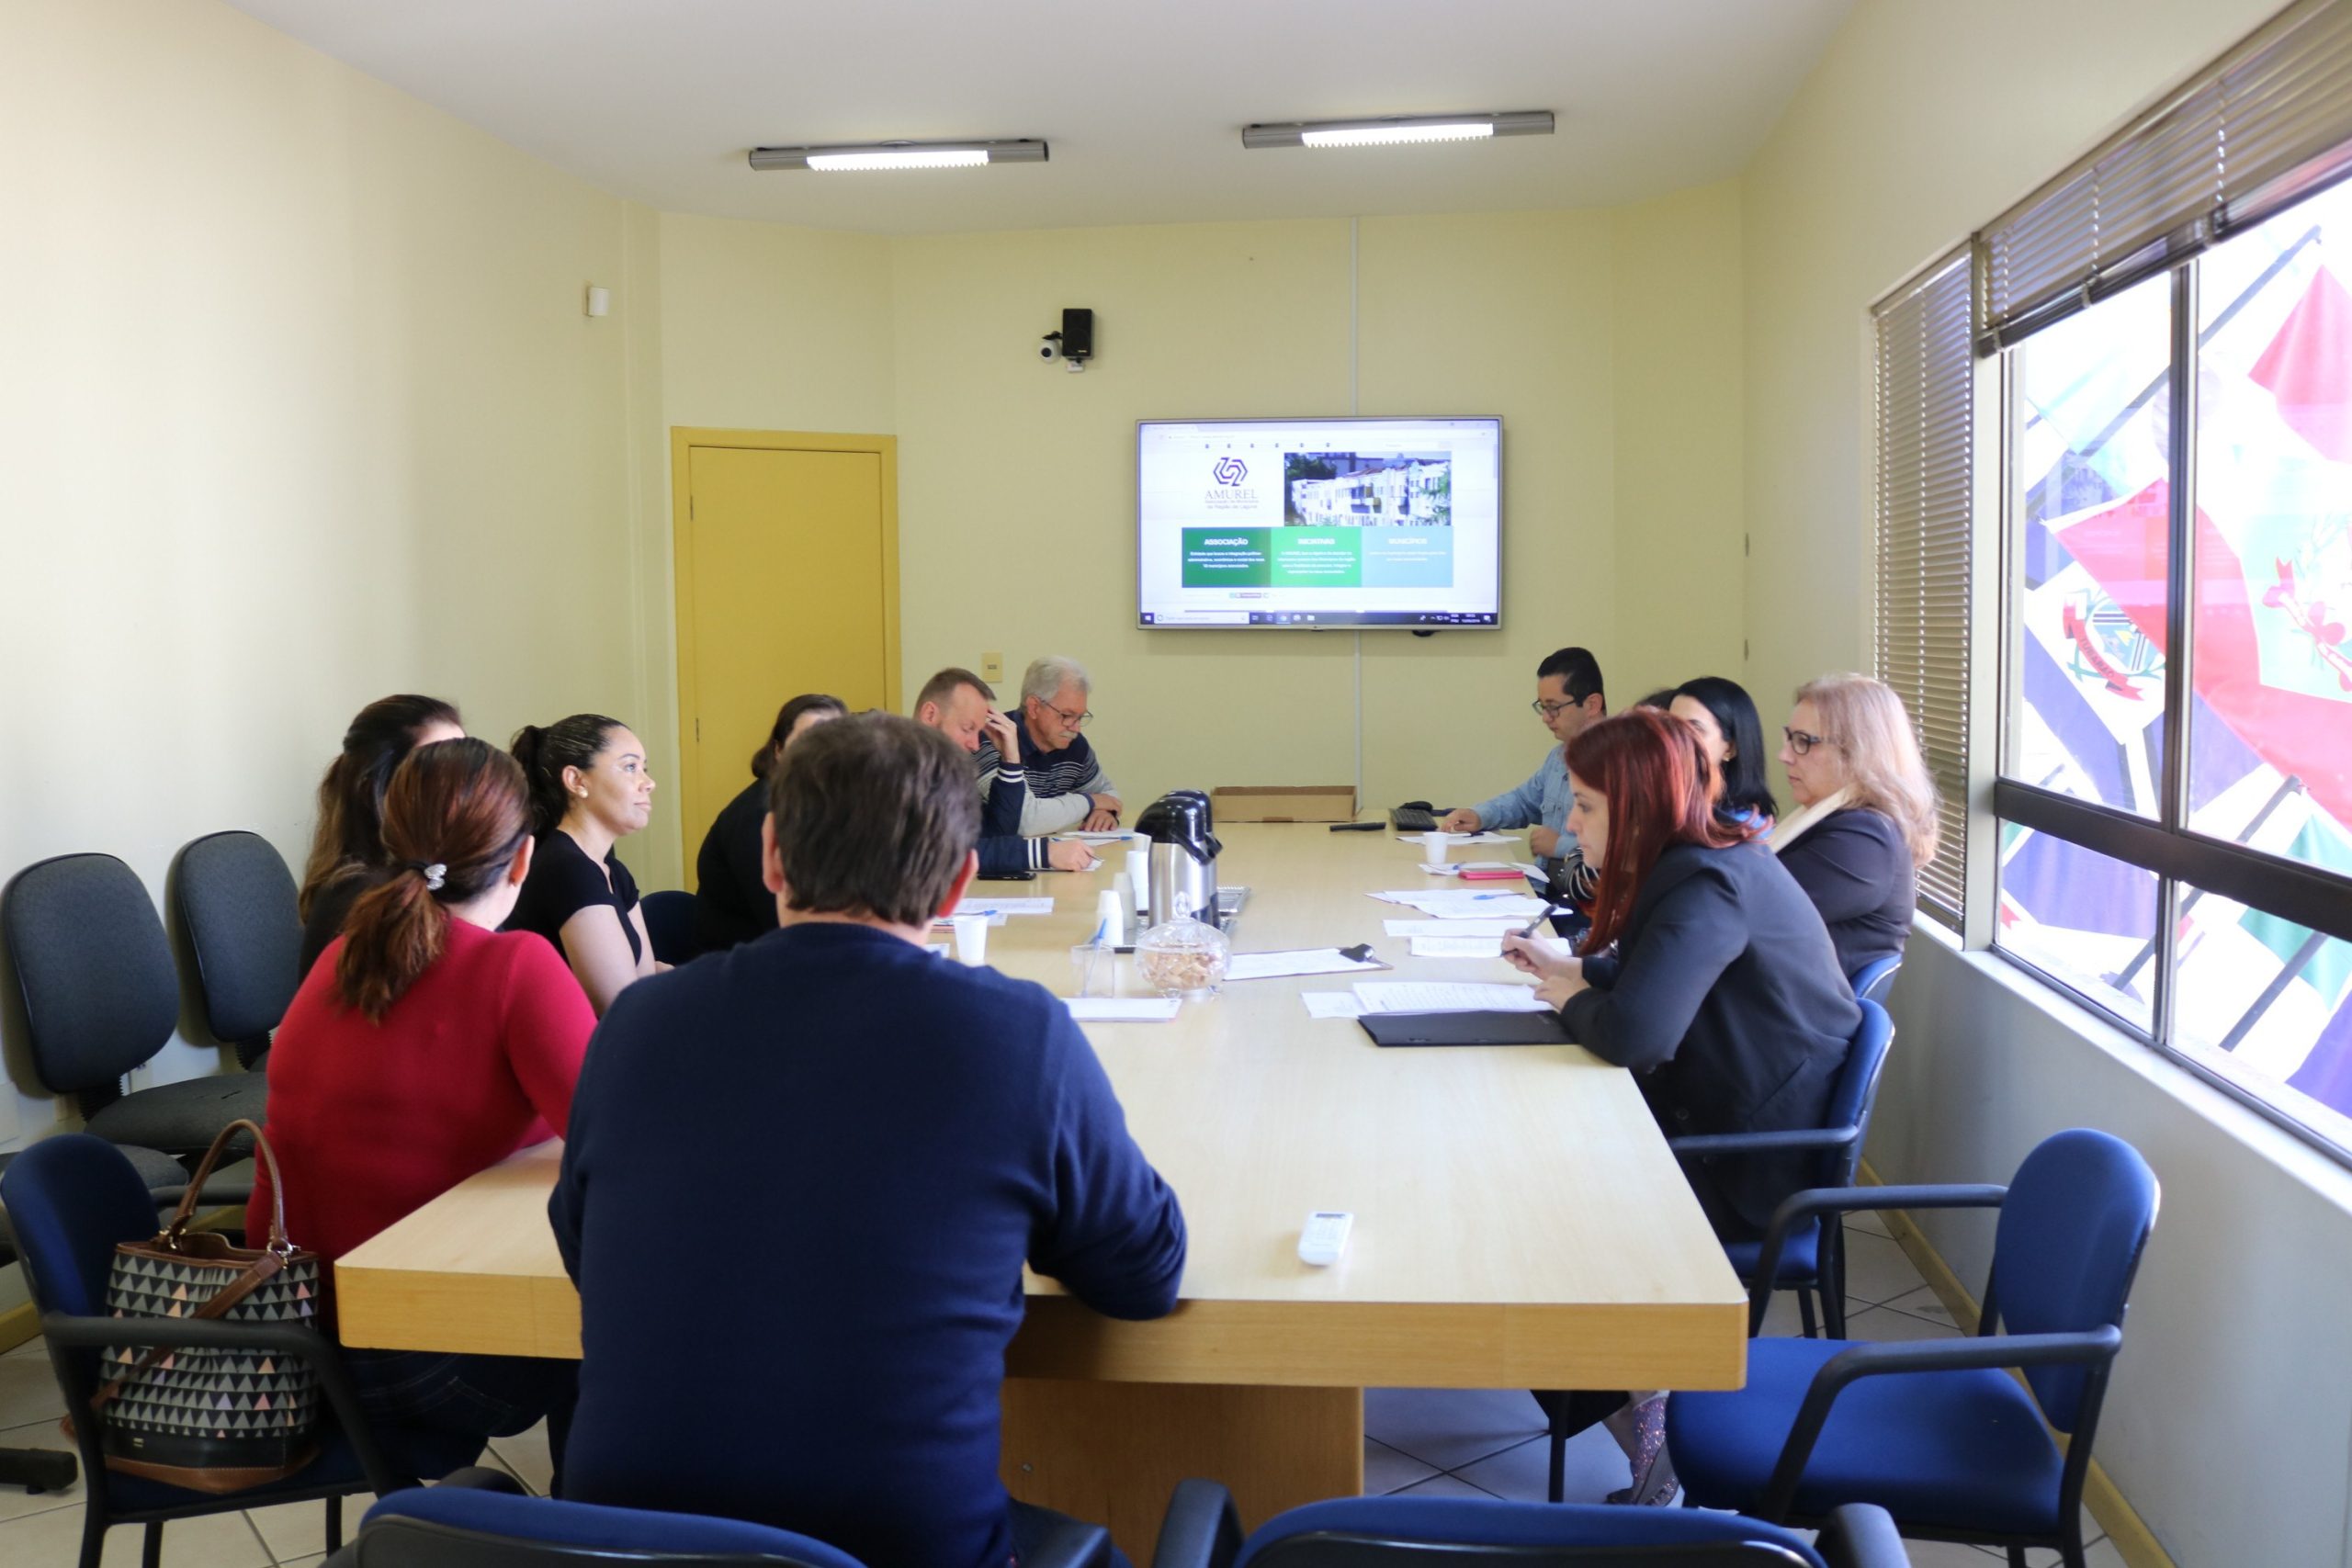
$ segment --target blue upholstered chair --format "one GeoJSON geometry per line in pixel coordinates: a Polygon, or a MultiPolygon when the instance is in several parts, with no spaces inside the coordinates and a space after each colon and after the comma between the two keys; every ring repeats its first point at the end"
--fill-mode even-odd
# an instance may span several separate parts
{"type": "Polygon", "coordinates": [[[1875,1002],[1883,1007],[1887,1001],[1902,964],[1902,955],[1896,954],[1872,961],[1849,978],[1857,998],[1875,1002]]]}
{"type": "Polygon", "coordinates": [[[674,966],[688,962],[701,952],[695,932],[695,895],[680,890],[665,890],[644,895],[639,903],[646,922],[647,933],[656,959],[674,966]]]}
{"type": "Polygon", "coordinates": [[[1330,1500],[1291,1509],[1243,1540],[1226,1488],[1213,1482],[1187,1481],[1177,1487],[1155,1552],[1152,1568],[1906,1568],[1908,1558],[1891,1520],[1874,1507],[1844,1508],[1824,1523],[1817,1543],[1791,1530],[1732,1515],[1685,1510],[1397,1496],[1330,1500]]]}
{"type": "MultiPolygon", "coordinates": [[[[2106,1134],[2079,1129],[2052,1135],[2030,1155],[2008,1186],[1875,1188],[1798,1193],[1781,1207],[1763,1248],[1770,1263],[1792,1230],[1854,1209],[1999,1207],[1994,1258],[1976,1337],[1914,1343],[1852,1343],[1833,1339],[1753,1339],[1747,1383],[1741,1392],[1674,1393],[1667,1417],[1670,1453],[1690,1502],[1779,1522],[1809,1522],[1853,1502],[1884,1506],[1907,1534],[2006,1547],[2017,1562],[2027,1547],[2057,1548],[2068,1568],[2083,1568],[2081,1495],[2132,1279],[2158,1210],[2158,1182],[2132,1146],[2106,1134]],[[2063,1453],[2050,1429],[2070,1435],[2063,1453]]],[[[1758,1312],[1767,1288],[1759,1280],[1751,1295],[1758,1312]]]]}
{"type": "Polygon", "coordinates": [[[88,1133],[112,1143],[154,1149],[173,1156],[202,1154],[227,1124],[241,1119],[266,1123],[266,1079],[244,1072],[207,1076],[122,1093],[122,1079],[168,1043],[179,1018],[179,986],[164,925],[137,874],[116,856],[76,853],[39,862],[18,873],[0,894],[0,921],[21,994],[27,1042],[35,1076],[52,1092],[74,1097],[88,1133]]]}
{"type": "MultiPolygon", "coordinates": [[[[1668,1145],[1680,1159],[1727,1159],[1762,1154],[1812,1151],[1818,1158],[1812,1179],[1817,1187],[1843,1189],[1854,1184],[1878,1085],[1894,1031],[1883,1007],[1866,998],[1860,1001],[1861,1018],[1834,1087],[1821,1128],[1669,1138],[1668,1145]]],[[[1771,1294],[1781,1288],[1797,1291],[1804,1335],[1809,1339],[1817,1332],[1814,1303],[1817,1296],[1831,1337],[1844,1334],[1846,1254],[1842,1224],[1835,1217],[1794,1224],[1781,1244],[1770,1280],[1758,1281],[1763,1242],[1726,1242],[1725,1252],[1738,1276],[1751,1290],[1751,1336],[1759,1331],[1771,1294]]],[[[1548,1496],[1555,1504],[1564,1498],[1566,1443],[1579,1428],[1596,1419],[1609,1402],[1588,1395],[1540,1393],[1536,1396],[1547,1417],[1549,1450],[1548,1496]]]]}
{"type": "Polygon", "coordinates": [[[187,975],[204,1026],[213,1040],[231,1046],[245,1067],[256,1069],[302,977],[300,963],[302,931],[297,886],[282,858],[267,840],[250,831],[232,830],[205,835],[182,847],[170,876],[170,903],[187,975]]]}
{"type": "MultiPolygon", "coordinates": [[[[370,1508],[352,1543],[330,1560],[330,1568],[615,1568],[632,1563],[658,1563],[663,1568],[746,1568],[753,1564],[785,1564],[798,1568],[865,1568],[858,1559],[807,1536],[740,1520],[537,1498],[469,1486],[443,1485],[388,1496],[370,1508]]],[[[1108,1532],[1091,1526],[1065,1529],[1023,1561],[1023,1568],[1108,1568],[1108,1532]]]]}
{"type": "Polygon", "coordinates": [[[82,1568],[98,1568],[106,1529],[118,1523],[147,1526],[146,1563],[157,1563],[164,1527],[169,1520],[277,1503],[325,1499],[330,1545],[340,1543],[339,1498],[350,1493],[392,1491],[461,1466],[481,1451],[481,1440],[441,1434],[370,1429],[334,1345],[309,1325],[182,1319],[130,1319],[107,1315],[106,1291],[115,1246],[156,1234],[153,1195],[119,1148],[86,1134],[70,1133],[38,1141],[0,1171],[0,1197],[12,1224],[51,1359],[74,1423],[87,1495],[80,1562],[82,1568]],[[102,1447],[104,1418],[91,1412],[90,1400],[99,1386],[97,1357],[107,1345],[243,1346],[299,1358],[318,1369],[327,1411],[316,1460],[287,1480],[226,1495],[198,1492],[107,1470],[102,1447]]]}

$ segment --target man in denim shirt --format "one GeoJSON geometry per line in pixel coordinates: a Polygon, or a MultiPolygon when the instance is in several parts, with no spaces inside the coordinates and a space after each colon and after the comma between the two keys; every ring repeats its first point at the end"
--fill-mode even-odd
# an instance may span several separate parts
{"type": "Polygon", "coordinates": [[[1588,726],[1608,716],[1601,672],[1594,655],[1580,646],[1557,649],[1540,663],[1534,709],[1558,744],[1548,750],[1535,773],[1521,784],[1472,807],[1453,810],[1439,824],[1447,832],[1530,828],[1529,844],[1547,874],[1555,874],[1576,857],[1576,840],[1565,828],[1571,799],[1565,753],[1567,744],[1588,726]]]}

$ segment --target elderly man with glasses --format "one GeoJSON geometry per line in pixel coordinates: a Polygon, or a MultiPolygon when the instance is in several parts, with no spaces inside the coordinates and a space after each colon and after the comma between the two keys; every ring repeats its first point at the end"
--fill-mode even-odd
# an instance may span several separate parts
{"type": "Polygon", "coordinates": [[[1556,650],[1539,664],[1535,701],[1532,706],[1558,744],[1549,750],[1533,774],[1522,784],[1474,807],[1453,809],[1440,821],[1447,832],[1530,828],[1529,846],[1548,874],[1575,857],[1576,840],[1565,829],[1571,798],[1565,756],[1567,744],[1588,726],[1608,716],[1601,674],[1596,658],[1586,649],[1572,647],[1556,650]]]}
{"type": "Polygon", "coordinates": [[[994,786],[1000,769],[1018,768],[1025,782],[1026,795],[1018,823],[1023,835],[1047,835],[1072,830],[1109,831],[1117,829],[1123,804],[1080,729],[1093,716],[1086,709],[1091,683],[1083,667],[1069,658],[1048,656],[1031,662],[1023,675],[1018,758],[1005,759],[993,736],[981,744],[978,754],[979,784],[984,795],[994,786]]]}

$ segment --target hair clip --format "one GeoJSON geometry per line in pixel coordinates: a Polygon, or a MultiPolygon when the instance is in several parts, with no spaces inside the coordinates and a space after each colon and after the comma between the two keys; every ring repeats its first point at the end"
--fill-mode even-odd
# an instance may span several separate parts
{"type": "Polygon", "coordinates": [[[445,886],[447,868],[444,863],[435,863],[418,865],[429,892],[438,892],[445,886]]]}

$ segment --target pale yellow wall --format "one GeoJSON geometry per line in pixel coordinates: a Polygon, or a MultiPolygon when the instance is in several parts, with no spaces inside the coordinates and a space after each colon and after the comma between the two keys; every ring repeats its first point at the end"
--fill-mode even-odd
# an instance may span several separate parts
{"type": "MultiPolygon", "coordinates": [[[[627,371],[628,333],[656,303],[625,284],[644,214],[209,0],[11,0],[0,24],[0,296],[11,301],[0,376],[0,730],[8,761],[0,796],[0,875],[50,854],[96,849],[122,855],[159,897],[172,853],[190,837],[228,827],[259,829],[297,866],[308,842],[311,792],[354,709],[390,690],[421,689],[458,699],[477,731],[503,739],[521,722],[636,704],[644,681],[632,479],[645,462],[631,420],[653,386],[627,371]],[[586,319],[581,294],[592,280],[616,289],[615,316],[586,319]]],[[[56,1118],[10,1034],[0,1144],[45,1131],[56,1118]]],[[[210,1069],[216,1054],[177,1044],[159,1068],[167,1077],[210,1069]]],[[[657,854],[648,879],[676,876],[657,854]]]]}
{"type": "MultiPolygon", "coordinates": [[[[2181,1568],[2346,1563],[2346,1476],[2352,1454],[2352,1335],[2343,1305],[2352,1283],[2352,1179],[1990,955],[1960,953],[1928,931],[1916,937],[1893,1003],[1899,1026],[1871,1141],[1872,1164],[1891,1181],[2001,1180],[2041,1136],[2072,1125],[2107,1128],[2143,1151],[2165,1186],[2164,1211],[2140,1275],[2098,1450],[2103,1464],[2181,1568]]],[[[1757,539],[1747,588],[1758,694],[1865,659],[1870,410],[1868,310],[1874,299],[2095,144],[2130,112],[2260,21],[2275,0],[1864,0],[1745,177],[1747,511],[1757,539]]],[[[1945,1214],[1926,1228],[1973,1290],[1989,1260],[1989,1224],[1945,1214]]]]}

